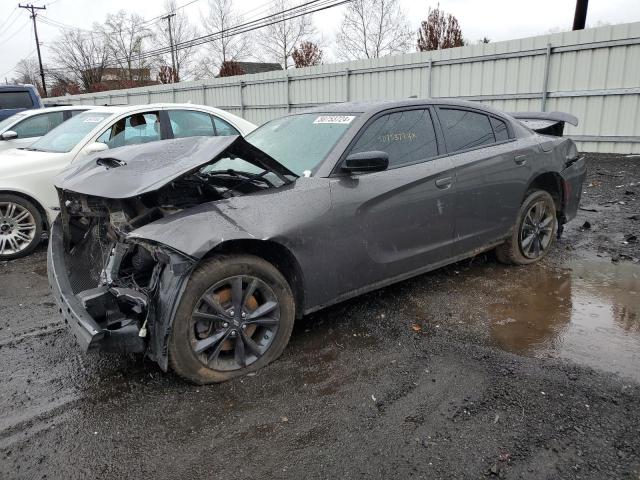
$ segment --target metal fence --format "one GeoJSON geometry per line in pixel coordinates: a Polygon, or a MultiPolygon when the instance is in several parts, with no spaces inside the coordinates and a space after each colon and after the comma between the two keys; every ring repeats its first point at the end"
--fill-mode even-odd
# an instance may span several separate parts
{"type": "Polygon", "coordinates": [[[566,133],[577,141],[581,150],[614,153],[640,153],[640,22],[636,22],[479,45],[317,66],[308,68],[121,90],[48,99],[52,102],[79,104],[112,105],[169,102],[205,104],[222,108],[258,124],[287,113],[326,103],[361,100],[396,99],[411,97],[453,97],[482,102],[504,111],[567,111],[581,119],[578,127],[568,126],[566,133]]]}

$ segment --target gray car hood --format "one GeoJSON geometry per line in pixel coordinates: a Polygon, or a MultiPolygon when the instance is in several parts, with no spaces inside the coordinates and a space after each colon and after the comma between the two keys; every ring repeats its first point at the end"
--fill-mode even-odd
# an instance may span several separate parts
{"type": "Polygon", "coordinates": [[[157,190],[184,175],[192,172],[219,157],[236,156],[261,168],[271,171],[286,183],[293,181],[286,176],[295,178],[297,176],[268,155],[239,136],[221,136],[219,137],[194,137],[152,142],[145,144],[115,148],[92,156],[77,165],[72,165],[60,173],[55,179],[54,184],[58,188],[88,195],[116,199],[129,198],[157,190]]]}

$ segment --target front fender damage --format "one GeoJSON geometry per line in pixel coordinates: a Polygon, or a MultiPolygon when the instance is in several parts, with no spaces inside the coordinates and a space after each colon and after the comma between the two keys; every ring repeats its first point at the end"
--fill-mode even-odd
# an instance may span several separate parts
{"type": "Polygon", "coordinates": [[[171,251],[164,251],[167,262],[161,269],[153,299],[149,306],[147,321],[149,332],[149,339],[147,347],[147,356],[158,363],[163,372],[168,370],[168,341],[171,333],[176,312],[191,273],[195,265],[195,260],[171,251]]]}
{"type": "MultiPolygon", "coordinates": [[[[139,336],[148,338],[146,345],[146,355],[158,364],[163,371],[168,371],[168,340],[170,336],[176,311],[190,275],[196,263],[196,260],[182,253],[162,245],[155,244],[139,239],[133,239],[126,244],[130,248],[136,246],[150,252],[152,258],[157,262],[153,268],[152,277],[149,283],[148,298],[145,321],[140,330],[139,336]]],[[[130,295],[133,299],[140,298],[145,295],[139,288],[118,288],[114,287],[110,290],[119,291],[120,295],[130,295]]]]}

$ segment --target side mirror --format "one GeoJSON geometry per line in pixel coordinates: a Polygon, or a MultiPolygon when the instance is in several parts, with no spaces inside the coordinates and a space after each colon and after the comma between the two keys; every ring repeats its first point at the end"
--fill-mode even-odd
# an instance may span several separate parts
{"type": "Polygon", "coordinates": [[[386,152],[378,151],[369,151],[367,152],[363,152],[351,154],[346,158],[344,163],[342,166],[342,170],[351,173],[362,173],[382,171],[387,169],[389,164],[389,157],[386,152]]]}
{"type": "Polygon", "coordinates": [[[11,130],[8,130],[1,134],[0,137],[2,140],[12,140],[17,138],[18,136],[17,132],[11,130]]]}
{"type": "Polygon", "coordinates": [[[107,144],[98,142],[94,142],[87,145],[82,149],[81,153],[84,155],[89,155],[91,154],[105,151],[109,149],[109,147],[107,144]]]}

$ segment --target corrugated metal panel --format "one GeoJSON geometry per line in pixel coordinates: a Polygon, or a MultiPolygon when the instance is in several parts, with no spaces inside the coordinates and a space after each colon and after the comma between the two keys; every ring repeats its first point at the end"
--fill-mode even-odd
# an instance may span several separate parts
{"type": "Polygon", "coordinates": [[[456,97],[472,99],[505,111],[546,110],[557,110],[571,112],[581,120],[578,127],[567,126],[567,135],[576,135],[580,148],[586,151],[640,153],[640,22],[449,49],[355,61],[293,70],[154,86],[117,91],[54,98],[49,101],[77,104],[138,104],[168,102],[203,104],[220,107],[257,124],[288,113],[301,111],[311,105],[352,100],[396,99],[410,97],[456,97]]]}

